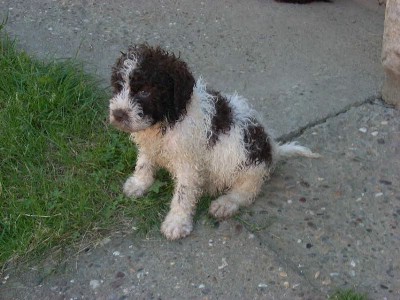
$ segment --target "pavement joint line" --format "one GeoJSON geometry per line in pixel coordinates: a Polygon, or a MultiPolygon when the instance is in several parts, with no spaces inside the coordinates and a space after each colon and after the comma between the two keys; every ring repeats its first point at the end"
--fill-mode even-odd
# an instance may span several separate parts
{"type": "Polygon", "coordinates": [[[330,114],[320,119],[310,122],[296,130],[290,132],[282,135],[276,138],[277,141],[281,143],[286,143],[294,139],[301,137],[305,131],[314,127],[325,123],[329,120],[346,113],[353,108],[357,108],[367,104],[382,105],[387,107],[391,107],[382,101],[380,95],[374,95],[363,100],[346,106],[344,108],[336,112],[330,114]],[[378,104],[375,102],[381,100],[382,104],[378,104]]]}
{"type": "Polygon", "coordinates": [[[276,256],[281,265],[285,266],[289,269],[291,270],[306,281],[313,290],[313,292],[320,293],[320,290],[318,286],[314,283],[312,281],[307,274],[298,268],[296,263],[293,262],[289,257],[280,255],[281,251],[275,247],[273,247],[274,243],[269,235],[268,235],[263,239],[261,238],[259,233],[255,232],[254,231],[254,236],[256,237],[260,244],[263,244],[266,248],[263,249],[263,251],[271,250],[276,256]],[[266,242],[263,240],[267,240],[266,242]]]}
{"type": "Polygon", "coordinates": [[[278,260],[281,265],[286,267],[305,280],[313,290],[316,293],[320,293],[320,289],[311,279],[307,274],[298,268],[296,263],[293,262],[289,257],[281,255],[281,251],[275,247],[273,247],[274,243],[272,239],[269,234],[261,238],[259,231],[255,230],[251,230],[247,225],[243,225],[244,229],[249,233],[253,234],[256,239],[260,245],[264,245],[265,247],[263,250],[264,252],[271,251],[275,254],[278,260]]]}

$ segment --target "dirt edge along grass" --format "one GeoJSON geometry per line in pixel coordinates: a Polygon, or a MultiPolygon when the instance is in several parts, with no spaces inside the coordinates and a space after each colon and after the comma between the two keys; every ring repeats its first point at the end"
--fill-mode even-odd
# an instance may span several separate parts
{"type": "Polygon", "coordinates": [[[147,196],[141,199],[130,199],[123,197],[121,189],[123,182],[133,169],[137,152],[127,136],[109,127],[107,123],[108,90],[101,89],[98,80],[84,72],[82,66],[73,60],[53,61],[40,61],[17,49],[16,43],[5,33],[3,24],[0,28],[0,121],[0,269],[9,261],[41,255],[47,250],[77,247],[86,244],[116,228],[135,229],[142,235],[159,225],[166,211],[173,187],[172,183],[166,172],[159,172],[157,179],[147,196]]]}

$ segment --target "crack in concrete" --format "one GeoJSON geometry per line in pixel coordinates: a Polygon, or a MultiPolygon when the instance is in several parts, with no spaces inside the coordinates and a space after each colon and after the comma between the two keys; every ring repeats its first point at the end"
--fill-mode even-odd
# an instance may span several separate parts
{"type": "MultiPolygon", "coordinates": [[[[357,102],[344,107],[344,108],[339,111],[329,114],[325,117],[314,121],[312,121],[296,130],[290,132],[282,135],[276,138],[277,141],[281,143],[285,143],[302,136],[305,131],[314,127],[322,124],[333,118],[334,118],[342,114],[346,113],[353,108],[357,108],[362,106],[366,104],[378,104],[375,102],[379,101],[383,102],[380,95],[374,95],[362,101],[357,102]]],[[[383,105],[390,107],[385,102],[383,105]]]]}
{"type": "Polygon", "coordinates": [[[295,273],[300,277],[304,279],[312,290],[312,292],[317,293],[322,296],[322,294],[319,286],[312,281],[311,277],[307,275],[307,273],[299,269],[296,263],[287,256],[282,256],[281,252],[277,246],[276,248],[273,238],[267,235],[265,235],[261,238],[260,234],[256,232],[253,232],[260,244],[262,244],[266,247],[265,252],[267,248],[274,253],[281,264],[291,270],[295,273]]]}
{"type": "MultiPolygon", "coordinates": [[[[277,138],[278,141],[284,143],[296,138],[302,136],[305,131],[314,127],[325,123],[329,120],[334,118],[340,115],[349,112],[353,108],[358,108],[367,105],[382,106],[391,109],[396,109],[394,106],[384,102],[380,95],[374,95],[364,100],[347,106],[337,112],[329,114],[328,116],[312,122],[298,129],[287,134],[284,134],[277,138]]],[[[266,235],[260,236],[260,234],[256,232],[252,232],[256,237],[260,244],[264,245],[267,252],[267,249],[274,253],[279,261],[289,269],[297,274],[307,282],[309,286],[313,289],[313,292],[321,294],[320,286],[313,280],[313,275],[307,273],[305,269],[299,269],[297,265],[291,258],[284,255],[276,245],[273,237],[266,235]]]]}
{"type": "MultiPolygon", "coordinates": [[[[264,251],[268,252],[271,251],[274,253],[281,266],[285,266],[288,269],[292,271],[296,274],[301,278],[303,278],[308,285],[312,292],[318,294],[323,298],[320,288],[304,270],[301,270],[294,261],[285,255],[282,255],[282,251],[276,245],[273,237],[269,236],[268,234],[261,237],[260,232],[261,230],[254,229],[253,224],[249,222],[245,222],[244,220],[239,218],[235,218],[238,222],[242,223],[244,227],[249,233],[253,234],[259,243],[265,246],[264,251]]],[[[263,232],[270,227],[272,223],[261,229],[263,232]]]]}

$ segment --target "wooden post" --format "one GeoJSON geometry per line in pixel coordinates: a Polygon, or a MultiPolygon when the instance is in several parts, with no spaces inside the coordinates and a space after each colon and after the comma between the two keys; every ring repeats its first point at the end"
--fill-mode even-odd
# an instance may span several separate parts
{"type": "Polygon", "coordinates": [[[400,0],[386,0],[386,7],[383,39],[382,58],[382,63],[385,73],[385,79],[382,91],[382,97],[387,103],[395,105],[400,110],[400,0]]]}

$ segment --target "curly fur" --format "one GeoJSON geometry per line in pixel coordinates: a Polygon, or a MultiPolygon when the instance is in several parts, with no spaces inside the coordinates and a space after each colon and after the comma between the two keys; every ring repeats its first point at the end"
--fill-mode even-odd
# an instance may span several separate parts
{"type": "Polygon", "coordinates": [[[192,219],[197,202],[202,194],[220,196],[211,203],[209,213],[217,218],[226,218],[236,213],[241,206],[249,205],[253,202],[261,187],[264,180],[269,177],[279,157],[300,156],[318,157],[307,148],[294,144],[277,145],[262,124],[255,110],[250,107],[246,99],[236,94],[223,94],[219,92],[208,90],[202,78],[195,81],[186,64],[180,58],[157,47],[153,48],[147,45],[140,45],[130,48],[118,58],[112,70],[111,82],[115,93],[109,104],[110,122],[119,129],[128,132],[138,147],[138,157],[134,173],[124,184],[123,191],[127,196],[138,197],[144,195],[153,182],[156,169],[161,167],[167,169],[176,181],[170,211],[160,228],[167,238],[173,240],[187,236],[192,230],[192,219]]]}

